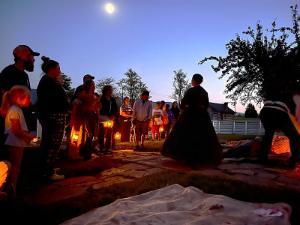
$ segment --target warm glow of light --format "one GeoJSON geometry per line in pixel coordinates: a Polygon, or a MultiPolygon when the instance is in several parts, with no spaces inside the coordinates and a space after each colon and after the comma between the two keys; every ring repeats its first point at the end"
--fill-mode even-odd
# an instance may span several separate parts
{"type": "Polygon", "coordinates": [[[32,143],[37,143],[39,141],[38,137],[36,137],[32,139],[32,143]]]}
{"type": "Polygon", "coordinates": [[[114,4],[110,3],[106,3],[104,9],[105,7],[105,11],[109,14],[113,14],[115,12],[115,8],[114,4]]]}
{"type": "Polygon", "coordinates": [[[272,142],[272,152],[276,154],[283,154],[290,153],[290,148],[289,139],[285,136],[279,136],[275,135],[272,142]]]}
{"type": "Polygon", "coordinates": [[[73,134],[72,135],[72,141],[78,141],[79,137],[79,135],[75,133],[73,134]]]}
{"type": "Polygon", "coordinates": [[[104,122],[103,123],[105,128],[112,128],[114,124],[114,122],[112,121],[106,121],[104,122]]]}
{"type": "Polygon", "coordinates": [[[0,162],[0,188],[2,188],[2,187],[5,183],[8,177],[8,171],[9,169],[8,165],[4,162],[0,162]]]}
{"type": "Polygon", "coordinates": [[[159,130],[160,133],[164,132],[164,128],[162,127],[160,127],[159,130]]]}
{"type": "Polygon", "coordinates": [[[114,136],[115,140],[119,141],[120,139],[121,141],[121,133],[120,132],[116,132],[114,136]]]}

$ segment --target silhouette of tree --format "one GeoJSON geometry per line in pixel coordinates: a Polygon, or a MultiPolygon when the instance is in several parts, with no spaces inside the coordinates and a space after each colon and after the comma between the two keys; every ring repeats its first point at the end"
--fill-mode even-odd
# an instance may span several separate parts
{"type": "Polygon", "coordinates": [[[212,65],[213,71],[221,73],[220,78],[227,78],[227,82],[225,92],[228,98],[235,102],[239,101],[244,105],[249,102],[261,103],[263,99],[267,99],[271,96],[273,96],[279,92],[286,93],[292,90],[291,86],[299,83],[300,77],[300,69],[299,65],[300,59],[300,39],[299,24],[300,18],[298,14],[297,5],[291,6],[293,26],[289,27],[277,27],[276,22],[273,22],[271,29],[264,30],[262,25],[258,23],[255,30],[249,26],[247,31],[243,32],[243,36],[238,35],[228,43],[227,42],[226,47],[228,52],[226,57],[217,57],[213,56],[207,57],[199,62],[199,65],[211,60],[216,61],[217,65],[212,65]]]}
{"type": "Polygon", "coordinates": [[[185,91],[189,88],[190,88],[189,81],[187,77],[187,74],[182,71],[182,69],[177,70],[179,71],[174,71],[173,84],[173,90],[172,99],[173,99],[180,103],[184,95],[185,91]]]}
{"type": "Polygon", "coordinates": [[[103,87],[107,85],[111,85],[113,88],[113,92],[115,96],[118,95],[118,91],[116,86],[115,84],[115,80],[111,77],[108,77],[101,79],[97,81],[96,85],[96,89],[97,93],[102,94],[102,91],[103,87]]]}
{"type": "Polygon", "coordinates": [[[258,116],[258,114],[253,104],[249,103],[246,108],[245,113],[245,118],[257,118],[258,116]]]}
{"type": "Polygon", "coordinates": [[[118,83],[122,84],[123,95],[124,94],[126,94],[130,99],[133,103],[135,101],[143,90],[147,89],[147,88],[146,84],[142,82],[142,78],[132,69],[130,69],[124,74],[126,76],[118,83]]]}
{"type": "Polygon", "coordinates": [[[63,74],[62,73],[63,83],[63,89],[64,87],[65,91],[69,92],[72,91],[73,87],[72,89],[72,82],[71,77],[67,76],[69,75],[63,74]]]}

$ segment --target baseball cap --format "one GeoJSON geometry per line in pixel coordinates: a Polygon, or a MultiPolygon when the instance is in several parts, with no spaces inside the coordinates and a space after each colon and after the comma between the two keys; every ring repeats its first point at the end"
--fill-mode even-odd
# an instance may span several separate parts
{"type": "Polygon", "coordinates": [[[19,45],[13,50],[13,54],[16,58],[17,57],[21,55],[29,53],[28,52],[32,55],[35,56],[39,56],[40,54],[40,53],[33,51],[29,46],[25,45],[19,45]]]}
{"type": "Polygon", "coordinates": [[[83,77],[83,81],[84,83],[88,81],[96,79],[95,78],[95,77],[89,74],[87,74],[83,77]]]}

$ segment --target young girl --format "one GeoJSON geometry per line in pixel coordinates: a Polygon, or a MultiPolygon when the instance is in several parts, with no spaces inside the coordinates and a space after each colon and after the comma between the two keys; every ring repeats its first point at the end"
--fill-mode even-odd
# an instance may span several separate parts
{"type": "Polygon", "coordinates": [[[29,89],[24,86],[13,86],[10,90],[4,94],[2,103],[1,112],[2,116],[5,116],[5,129],[6,139],[5,144],[7,148],[8,152],[8,158],[12,165],[10,182],[15,195],[16,193],[16,188],[22,160],[23,156],[24,147],[28,146],[29,144],[35,137],[33,134],[29,133],[25,119],[21,108],[25,108],[29,106],[30,102],[30,93],[29,89]]]}
{"type": "Polygon", "coordinates": [[[161,108],[161,103],[157,101],[156,106],[152,111],[152,120],[153,124],[152,125],[152,140],[154,141],[157,134],[158,141],[159,140],[161,140],[160,129],[163,125],[163,112],[161,108]]]}

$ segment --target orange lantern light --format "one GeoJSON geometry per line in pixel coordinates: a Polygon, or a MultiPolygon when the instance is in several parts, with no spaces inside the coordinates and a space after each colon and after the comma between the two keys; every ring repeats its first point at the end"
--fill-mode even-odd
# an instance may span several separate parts
{"type": "Polygon", "coordinates": [[[116,132],[114,136],[114,137],[116,141],[120,141],[121,139],[121,133],[120,132],[116,132]]]}
{"type": "Polygon", "coordinates": [[[84,127],[80,126],[79,130],[78,130],[73,127],[72,127],[70,136],[69,149],[69,158],[72,159],[79,159],[80,157],[80,147],[82,142],[84,142],[83,132],[83,128],[84,127]]]}
{"type": "Polygon", "coordinates": [[[2,161],[0,163],[0,191],[3,188],[6,183],[7,179],[8,179],[9,171],[9,166],[6,162],[2,161]]]}
{"type": "Polygon", "coordinates": [[[162,127],[160,127],[159,130],[160,133],[164,132],[164,128],[162,127]]]}
{"type": "Polygon", "coordinates": [[[112,128],[114,124],[114,122],[110,120],[108,121],[103,122],[104,127],[107,128],[112,128]]]}

